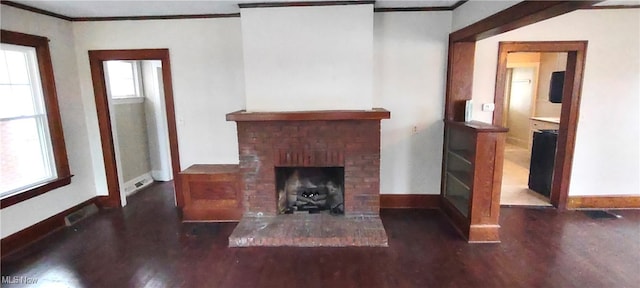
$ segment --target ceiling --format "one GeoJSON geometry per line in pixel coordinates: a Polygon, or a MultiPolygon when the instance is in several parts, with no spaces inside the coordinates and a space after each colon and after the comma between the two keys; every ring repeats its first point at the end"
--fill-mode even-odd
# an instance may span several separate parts
{"type": "MultiPolygon", "coordinates": [[[[118,1],[114,0],[108,1],[35,1],[14,0],[14,2],[73,18],[82,17],[111,17],[136,16],[192,15],[197,14],[219,14],[240,13],[238,3],[290,2],[314,2],[314,0],[226,0],[190,1],[156,1],[140,0],[118,1]]],[[[453,5],[459,0],[410,0],[406,1],[402,0],[380,0],[375,2],[375,8],[420,7],[448,7],[453,5]]]]}
{"type": "MultiPolygon", "coordinates": [[[[313,2],[318,0],[217,0],[183,1],[159,1],[137,0],[120,1],[116,0],[104,1],[60,1],[54,0],[42,1],[34,1],[14,0],[14,2],[73,18],[98,17],[156,16],[211,14],[221,14],[240,13],[238,4],[242,3],[287,2],[313,2]]],[[[455,5],[459,0],[376,0],[374,8],[433,7],[449,7],[455,5]]],[[[596,5],[640,5],[640,0],[609,0],[596,5]]]]}

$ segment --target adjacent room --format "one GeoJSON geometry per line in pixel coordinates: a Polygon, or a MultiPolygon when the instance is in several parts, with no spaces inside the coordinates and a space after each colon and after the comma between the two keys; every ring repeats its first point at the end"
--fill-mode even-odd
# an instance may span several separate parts
{"type": "Polygon", "coordinates": [[[1,274],[3,287],[449,287],[631,287],[640,283],[640,149],[640,1],[459,1],[455,0],[363,1],[2,1],[0,4],[0,198],[1,274]]]}
{"type": "Polygon", "coordinates": [[[505,116],[502,121],[502,126],[509,128],[505,145],[505,151],[501,197],[501,205],[551,206],[549,198],[550,194],[554,159],[560,120],[562,97],[562,81],[566,64],[566,53],[543,53],[515,52],[507,55],[507,84],[505,88],[504,109],[505,116]]]}

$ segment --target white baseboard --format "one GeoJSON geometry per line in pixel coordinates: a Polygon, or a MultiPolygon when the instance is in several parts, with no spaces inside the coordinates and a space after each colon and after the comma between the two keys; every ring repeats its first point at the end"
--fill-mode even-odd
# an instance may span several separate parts
{"type": "Polygon", "coordinates": [[[153,179],[150,172],[148,172],[135,178],[129,181],[125,182],[124,187],[125,193],[128,197],[129,196],[153,183],[153,179]]]}
{"type": "Polygon", "coordinates": [[[165,173],[164,171],[160,170],[152,170],[151,173],[152,178],[157,181],[168,181],[172,180],[172,178],[171,173],[165,173]]]}

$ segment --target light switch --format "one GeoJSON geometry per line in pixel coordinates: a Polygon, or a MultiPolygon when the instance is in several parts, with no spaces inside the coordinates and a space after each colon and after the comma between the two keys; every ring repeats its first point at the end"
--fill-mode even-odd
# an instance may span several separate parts
{"type": "Polygon", "coordinates": [[[483,103],[481,109],[485,112],[491,112],[495,110],[495,104],[493,103],[483,103]]]}

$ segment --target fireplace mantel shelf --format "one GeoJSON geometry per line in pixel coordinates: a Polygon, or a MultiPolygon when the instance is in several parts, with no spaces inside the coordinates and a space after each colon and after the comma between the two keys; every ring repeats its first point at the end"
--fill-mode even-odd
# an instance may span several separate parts
{"type": "Polygon", "coordinates": [[[334,110],[312,111],[269,112],[246,112],[245,110],[241,110],[227,114],[225,119],[228,121],[315,121],[338,120],[373,120],[390,119],[390,113],[388,110],[381,108],[374,108],[371,110],[334,110]]]}

